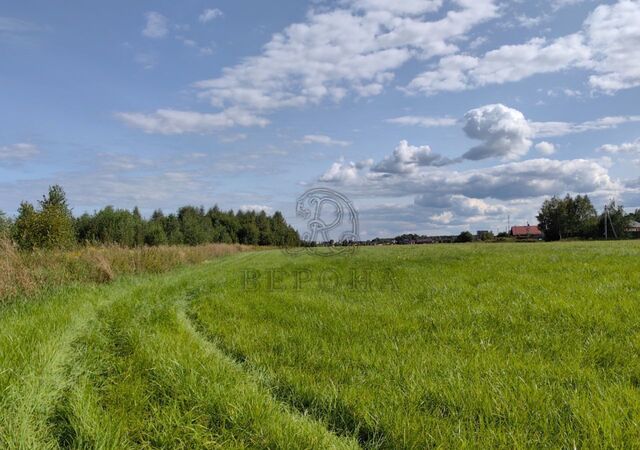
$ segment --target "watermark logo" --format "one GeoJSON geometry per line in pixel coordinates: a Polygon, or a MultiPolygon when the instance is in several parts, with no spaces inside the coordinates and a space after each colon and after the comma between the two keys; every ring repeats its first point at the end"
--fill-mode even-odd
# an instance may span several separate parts
{"type": "Polygon", "coordinates": [[[306,229],[301,235],[304,244],[303,248],[290,248],[286,249],[287,254],[294,255],[305,253],[322,256],[334,256],[353,253],[359,240],[359,226],[358,213],[350,199],[340,192],[324,187],[319,187],[308,190],[296,200],[296,216],[304,220],[306,229]]]}

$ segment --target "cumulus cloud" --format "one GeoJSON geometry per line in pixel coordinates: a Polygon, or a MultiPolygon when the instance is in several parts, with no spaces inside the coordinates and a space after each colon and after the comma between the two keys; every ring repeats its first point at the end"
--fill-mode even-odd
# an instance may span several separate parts
{"type": "Polygon", "coordinates": [[[496,16],[497,8],[493,0],[453,0],[456,7],[439,20],[429,21],[420,14],[440,8],[442,1],[391,2],[374,0],[342,2],[345,7],[322,12],[312,11],[305,22],[294,24],[274,36],[265,46],[261,55],[248,58],[239,65],[224,69],[221,77],[195,83],[202,96],[209,99],[213,105],[221,107],[235,106],[253,110],[270,110],[287,107],[296,107],[314,104],[326,99],[338,102],[350,92],[362,96],[377,95],[393,77],[394,71],[411,59],[417,57],[425,58],[457,51],[455,42],[473,27],[496,16]]]}
{"type": "MultiPolygon", "coordinates": [[[[474,147],[462,155],[462,159],[477,160],[492,158],[501,158],[505,160],[516,160],[527,154],[533,145],[532,139],[556,137],[585,132],[612,129],[624,124],[640,122],[640,116],[610,116],[579,123],[554,121],[540,122],[528,120],[521,111],[501,104],[492,104],[473,109],[467,112],[462,120],[413,116],[405,116],[387,120],[391,123],[427,127],[452,125],[460,122],[467,137],[483,142],[479,145],[474,147]]],[[[542,141],[536,144],[535,149],[547,157],[555,152],[555,145],[547,141],[542,141]]],[[[437,163],[429,165],[444,165],[461,161],[459,159],[436,159],[437,155],[429,154],[437,163]]],[[[388,157],[384,163],[390,167],[397,167],[403,159],[395,157],[388,157]]],[[[409,171],[410,167],[405,167],[404,172],[409,171]]],[[[379,167],[385,166],[380,163],[379,167]]]]}
{"type": "MultiPolygon", "coordinates": [[[[224,68],[218,77],[199,81],[193,84],[199,98],[207,100],[224,115],[228,109],[246,111],[256,116],[279,109],[314,105],[324,101],[340,102],[347,96],[367,97],[379,95],[395,77],[395,71],[412,59],[428,59],[432,57],[451,54],[459,50],[458,45],[472,28],[499,16],[498,0],[450,0],[450,10],[442,11],[444,0],[409,0],[401,2],[391,2],[384,0],[340,0],[332,8],[324,7],[310,10],[305,21],[293,24],[273,36],[259,55],[246,58],[239,64],[224,68]],[[427,13],[442,13],[435,19],[427,13]]],[[[146,37],[159,38],[167,34],[167,19],[159,13],[151,12],[147,14],[147,25],[143,33],[146,37]]],[[[200,16],[201,20],[209,20],[220,14],[212,10],[207,10],[200,16]]],[[[145,127],[150,130],[157,127],[145,127]]]]}
{"type": "Polygon", "coordinates": [[[384,176],[376,173],[358,169],[353,163],[337,162],[320,180],[325,182],[340,183],[347,181],[352,186],[361,188],[362,192],[394,196],[415,194],[435,197],[460,195],[471,198],[508,200],[533,198],[570,192],[587,193],[606,190],[613,191],[621,187],[610,178],[607,168],[597,161],[581,159],[569,160],[553,160],[544,158],[507,163],[492,167],[462,171],[436,169],[384,176]]]}
{"type": "Polygon", "coordinates": [[[420,167],[439,167],[451,164],[458,161],[452,160],[434,152],[428,145],[420,146],[412,146],[406,140],[402,140],[394,150],[393,153],[371,168],[373,172],[392,174],[399,174],[415,172],[420,167]]]}
{"type": "Polygon", "coordinates": [[[420,126],[425,128],[438,127],[445,127],[457,125],[457,120],[453,118],[447,117],[412,116],[402,116],[389,119],[386,122],[394,124],[412,126],[420,126]]]}
{"type": "Polygon", "coordinates": [[[13,164],[23,162],[34,158],[40,154],[40,150],[36,145],[27,143],[19,143],[0,147],[0,164],[13,164]]]}
{"type": "Polygon", "coordinates": [[[625,153],[630,154],[640,154],[640,139],[636,139],[635,141],[631,142],[624,143],[616,145],[614,144],[607,144],[602,146],[598,148],[598,151],[613,154],[625,153]]]}
{"type": "Polygon", "coordinates": [[[459,91],[492,84],[499,84],[518,81],[533,75],[556,72],[577,68],[592,72],[589,83],[593,89],[609,93],[640,85],[640,2],[633,0],[620,0],[614,5],[599,5],[585,21],[580,31],[551,40],[544,38],[535,38],[523,44],[505,45],[478,57],[460,54],[446,56],[440,60],[436,68],[425,72],[414,78],[407,87],[409,91],[431,94],[443,91],[459,91]]]}
{"type": "Polygon", "coordinates": [[[419,206],[431,208],[444,208],[451,211],[457,215],[466,217],[477,216],[490,216],[503,215],[508,212],[508,208],[500,204],[491,204],[482,199],[475,198],[471,198],[461,195],[442,196],[435,199],[428,195],[422,194],[415,197],[415,204],[419,206]]]}
{"type": "Polygon", "coordinates": [[[544,155],[551,155],[555,153],[556,149],[554,144],[546,141],[541,141],[543,142],[540,142],[535,145],[535,149],[540,153],[544,155]]]}
{"type": "Polygon", "coordinates": [[[543,197],[562,195],[568,192],[586,194],[599,198],[606,198],[628,191],[631,187],[621,185],[609,177],[608,168],[599,161],[579,159],[569,160],[541,159],[511,162],[492,167],[466,170],[455,170],[431,167],[393,173],[380,173],[375,171],[376,165],[366,167],[352,162],[337,161],[318,181],[338,186],[354,197],[375,198],[378,202],[385,198],[393,199],[393,204],[369,207],[360,216],[373,226],[423,232],[427,229],[450,230],[468,229],[473,223],[488,229],[502,226],[508,214],[515,220],[534,220],[533,216],[543,197]],[[413,198],[413,204],[406,204],[409,198],[413,198]]]}
{"type": "Polygon", "coordinates": [[[316,144],[328,146],[336,146],[345,147],[351,145],[350,141],[337,140],[325,135],[305,135],[302,139],[296,142],[301,144],[306,145],[316,144]]]}
{"type": "Polygon", "coordinates": [[[223,15],[222,11],[216,8],[212,8],[214,9],[206,9],[199,15],[198,20],[202,23],[206,23],[211,21],[223,15]]]}
{"type": "Polygon", "coordinates": [[[209,114],[190,111],[184,111],[169,109],[160,109],[155,112],[149,114],[134,112],[125,112],[117,113],[116,117],[131,127],[137,128],[147,133],[163,134],[167,135],[191,133],[208,133],[227,128],[239,126],[245,127],[254,126],[266,126],[268,121],[245,111],[229,109],[219,113],[209,114]]]}
{"type": "Polygon", "coordinates": [[[345,162],[342,160],[332,164],[332,166],[318,179],[323,182],[343,184],[350,184],[358,181],[360,177],[359,171],[360,169],[355,162],[345,162]]]}
{"type": "Polygon", "coordinates": [[[472,148],[463,155],[464,159],[477,160],[495,157],[499,157],[508,160],[516,159],[526,154],[532,145],[531,139],[533,132],[527,120],[520,111],[507,107],[501,104],[494,104],[471,110],[465,116],[464,131],[469,138],[482,141],[482,144],[472,148]]]}
{"type": "Polygon", "coordinates": [[[149,38],[156,39],[164,37],[168,32],[168,19],[160,13],[151,11],[145,14],[146,24],[142,32],[144,36],[149,38]]]}

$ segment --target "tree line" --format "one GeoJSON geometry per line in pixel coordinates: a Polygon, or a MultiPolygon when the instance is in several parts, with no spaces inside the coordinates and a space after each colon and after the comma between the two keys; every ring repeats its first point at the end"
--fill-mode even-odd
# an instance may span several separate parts
{"type": "Polygon", "coordinates": [[[105,244],[131,247],[169,245],[188,245],[193,246],[209,243],[234,243],[267,246],[300,246],[300,239],[296,230],[289,226],[280,212],[269,215],[264,212],[246,211],[223,211],[216,206],[206,210],[202,207],[186,206],[179,208],[177,212],[166,215],[160,210],[156,210],[148,220],[144,218],[137,207],[131,211],[108,206],[91,214],[86,213],[78,217],[74,217],[62,187],[56,185],[51,187],[36,206],[28,202],[21,203],[15,220],[10,219],[0,211],[0,237],[10,238],[23,250],[43,249],[64,249],[80,244],[105,244]]]}
{"type": "Polygon", "coordinates": [[[568,194],[563,198],[555,197],[545,200],[537,216],[540,230],[544,233],[546,240],[551,241],[566,239],[599,239],[605,237],[605,230],[610,237],[627,238],[632,236],[627,232],[630,222],[635,221],[640,222],[640,208],[633,213],[627,214],[623,206],[612,199],[600,215],[587,195],[573,197],[568,194]]]}

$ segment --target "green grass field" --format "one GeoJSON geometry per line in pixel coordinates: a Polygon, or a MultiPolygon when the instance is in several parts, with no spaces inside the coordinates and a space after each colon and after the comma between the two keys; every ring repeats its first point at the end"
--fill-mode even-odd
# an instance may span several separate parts
{"type": "Polygon", "coordinates": [[[278,251],[237,254],[163,275],[131,277],[103,286],[79,284],[0,306],[0,448],[460,448],[640,448],[640,242],[583,243],[458,245],[362,248],[352,257],[287,256],[278,251]]]}

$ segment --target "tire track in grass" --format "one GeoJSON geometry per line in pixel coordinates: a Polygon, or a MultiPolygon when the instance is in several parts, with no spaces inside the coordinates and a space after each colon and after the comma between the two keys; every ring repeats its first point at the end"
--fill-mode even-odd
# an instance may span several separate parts
{"type": "Polygon", "coordinates": [[[301,392],[294,386],[276,378],[267,375],[265,371],[258,367],[253,366],[248,356],[237,350],[229,348],[219,336],[212,335],[204,323],[202,323],[190,306],[191,302],[195,300],[196,292],[187,293],[187,299],[185,303],[184,320],[188,321],[192,329],[203,339],[223,353],[226,357],[235,362],[251,378],[268,390],[274,399],[287,406],[301,415],[313,417],[317,421],[325,425],[329,431],[338,436],[355,439],[362,448],[385,448],[390,446],[386,433],[380,426],[373,427],[366,423],[343,402],[339,398],[321,399],[301,392]]]}
{"type": "Polygon", "coordinates": [[[78,382],[59,406],[57,436],[60,446],[70,448],[142,448],[357,448],[356,442],[333,435],[320,424],[307,417],[299,416],[277,402],[220,351],[195,333],[183,313],[183,304],[175,299],[194,286],[212,283],[211,279],[201,275],[212,272],[210,267],[187,272],[178,276],[153,279],[98,311],[96,324],[76,343],[89,353],[78,358],[86,362],[78,382]],[[106,432],[102,421],[110,422],[106,432]]]}
{"type": "MultiPolygon", "coordinates": [[[[235,367],[235,369],[243,374],[251,384],[262,390],[265,386],[261,381],[256,379],[255,374],[247,371],[245,365],[232,355],[227,354],[225,351],[205,336],[199,328],[197,323],[190,318],[186,301],[178,302],[181,307],[178,313],[179,319],[185,329],[207,349],[207,353],[214,355],[218,358],[222,358],[235,367]]],[[[292,419],[296,421],[307,421],[314,424],[314,428],[322,429],[329,437],[328,442],[341,443],[340,447],[345,448],[357,448],[358,446],[352,435],[339,435],[335,433],[329,428],[325,428],[325,421],[319,419],[301,409],[293,407],[290,403],[285,402],[273,395],[272,390],[267,390],[265,393],[272,401],[279,405],[279,408],[287,415],[291,415],[292,419]]],[[[333,447],[315,446],[311,448],[339,448],[333,447]]]]}
{"type": "Polygon", "coordinates": [[[72,356],[72,343],[83,330],[94,313],[96,305],[100,300],[100,289],[65,288],[55,293],[52,298],[35,299],[29,304],[18,305],[11,311],[3,311],[2,320],[3,329],[0,333],[0,348],[4,367],[0,380],[1,397],[0,402],[0,447],[9,449],[36,448],[40,449],[57,448],[57,442],[51,431],[51,418],[55,413],[56,405],[63,393],[73,382],[65,369],[72,356]]]}

